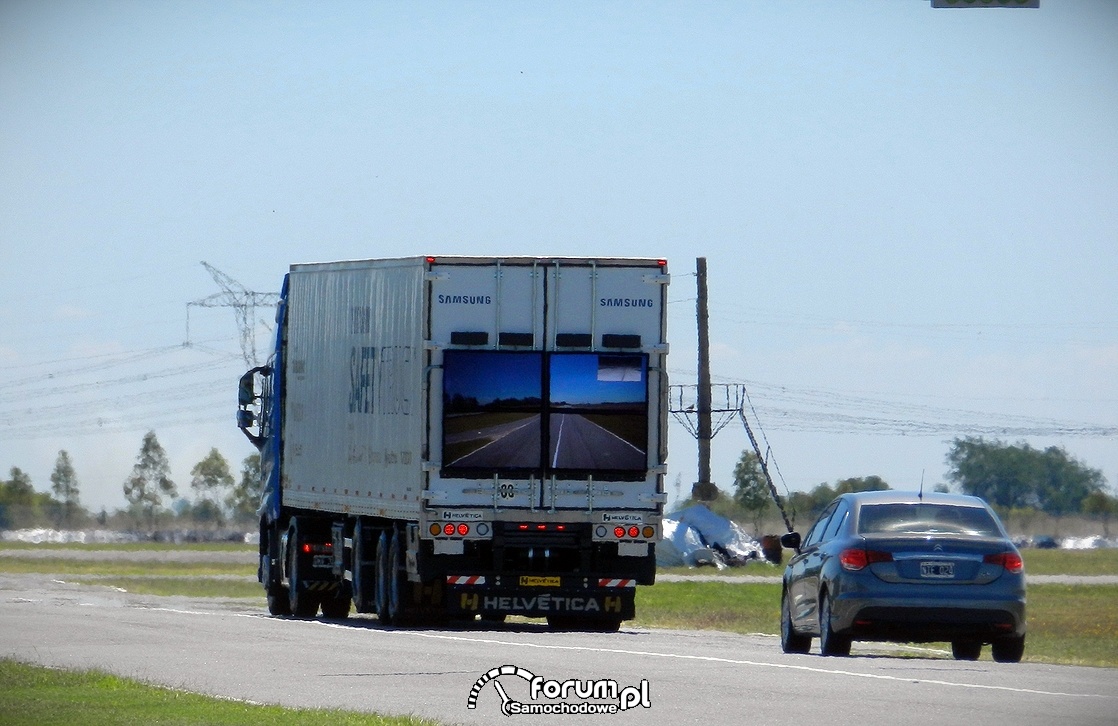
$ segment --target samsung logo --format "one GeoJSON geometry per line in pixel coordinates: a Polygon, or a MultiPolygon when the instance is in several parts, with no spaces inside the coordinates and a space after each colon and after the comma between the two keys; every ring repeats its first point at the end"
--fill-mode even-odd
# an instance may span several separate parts
{"type": "Polygon", "coordinates": [[[461,304],[470,305],[491,304],[492,300],[491,295],[447,295],[439,294],[437,300],[439,304],[461,304]]]}
{"type": "Polygon", "coordinates": [[[599,304],[603,307],[626,307],[649,308],[654,307],[654,301],[650,298],[601,298],[599,304]]]}

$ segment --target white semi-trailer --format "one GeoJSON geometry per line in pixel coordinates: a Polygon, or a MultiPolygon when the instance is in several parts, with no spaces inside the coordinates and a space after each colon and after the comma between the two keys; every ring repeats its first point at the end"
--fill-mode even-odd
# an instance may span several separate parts
{"type": "Polygon", "coordinates": [[[283,285],[274,351],[267,365],[250,370],[240,379],[238,425],[261,452],[264,494],[260,513],[260,577],[274,615],[347,617],[352,606],[392,624],[442,616],[500,620],[511,614],[545,618],[552,627],[612,630],[634,615],[635,585],[655,582],[655,544],[661,535],[666,451],[666,262],[657,259],[491,258],[438,256],[292,265],[283,285]]]}

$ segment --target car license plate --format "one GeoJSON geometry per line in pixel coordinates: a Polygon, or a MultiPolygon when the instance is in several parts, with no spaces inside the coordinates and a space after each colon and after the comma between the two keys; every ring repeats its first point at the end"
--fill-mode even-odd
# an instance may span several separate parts
{"type": "Polygon", "coordinates": [[[946,579],[954,578],[954,563],[950,562],[926,561],[920,563],[921,573],[921,578],[946,579]]]}

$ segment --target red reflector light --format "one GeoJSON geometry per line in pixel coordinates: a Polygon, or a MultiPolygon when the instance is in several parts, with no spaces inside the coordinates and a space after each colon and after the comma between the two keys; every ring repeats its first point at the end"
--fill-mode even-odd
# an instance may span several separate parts
{"type": "Polygon", "coordinates": [[[565,531],[565,525],[561,524],[557,525],[556,526],[556,530],[559,531],[565,531]]]}
{"type": "Polygon", "coordinates": [[[545,531],[546,529],[546,524],[537,524],[535,528],[539,531],[545,531]]]}
{"type": "Polygon", "coordinates": [[[998,565],[1002,566],[1008,571],[1015,574],[1023,571],[1023,560],[1019,554],[1012,552],[1007,553],[993,554],[986,555],[983,559],[984,563],[998,565]]]}
{"type": "Polygon", "coordinates": [[[639,536],[640,530],[638,526],[634,525],[628,528],[628,536],[631,538],[636,538],[639,536]]]}
{"type": "Polygon", "coordinates": [[[617,538],[623,538],[625,535],[625,528],[621,526],[617,526],[614,530],[614,533],[617,538]]]}
{"type": "Polygon", "coordinates": [[[457,525],[457,534],[460,536],[466,536],[469,532],[469,524],[461,523],[457,525]]]}
{"type": "Polygon", "coordinates": [[[892,554],[888,552],[852,548],[843,551],[840,555],[840,562],[843,569],[850,571],[858,571],[871,564],[882,562],[889,562],[893,560],[892,554]]]}
{"type": "Polygon", "coordinates": [[[528,524],[519,524],[518,526],[518,530],[521,531],[527,531],[529,527],[528,524]]]}

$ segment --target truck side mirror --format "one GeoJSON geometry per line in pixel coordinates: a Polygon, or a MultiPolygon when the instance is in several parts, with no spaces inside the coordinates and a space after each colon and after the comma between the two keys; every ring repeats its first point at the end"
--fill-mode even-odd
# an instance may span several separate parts
{"type": "Polygon", "coordinates": [[[254,374],[259,369],[254,369],[247,372],[239,379],[238,392],[238,402],[240,406],[244,407],[252,404],[255,400],[254,379],[254,374]]]}
{"type": "Polygon", "coordinates": [[[244,429],[251,427],[255,424],[255,416],[252,411],[244,409],[239,409],[237,412],[237,424],[239,428],[244,429]]]}
{"type": "Polygon", "coordinates": [[[789,549],[797,550],[798,551],[801,545],[801,535],[797,532],[790,532],[781,536],[780,540],[782,547],[789,549]]]}

